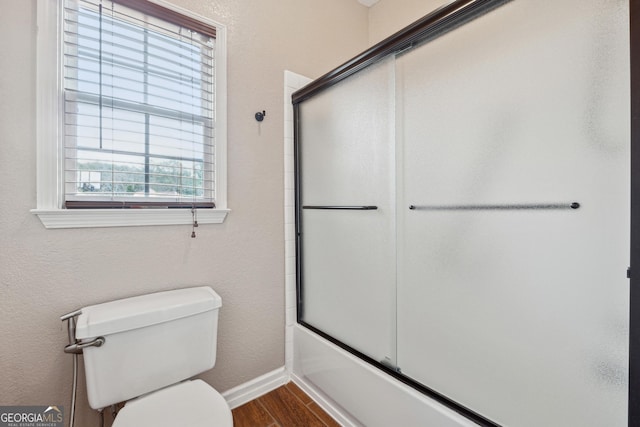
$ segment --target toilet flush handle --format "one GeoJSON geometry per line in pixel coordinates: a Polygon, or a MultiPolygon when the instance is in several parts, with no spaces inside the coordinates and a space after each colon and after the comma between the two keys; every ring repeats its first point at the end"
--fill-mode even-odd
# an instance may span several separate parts
{"type": "Polygon", "coordinates": [[[75,338],[76,323],[76,319],[83,311],[79,310],[61,316],[61,321],[68,321],[68,330],[69,344],[64,349],[64,353],[81,354],[84,348],[89,347],[101,347],[105,342],[105,337],[98,337],[90,341],[83,342],[79,341],[75,338]]]}
{"type": "Polygon", "coordinates": [[[73,343],[68,345],[64,347],[64,352],[67,353],[77,354],[82,353],[83,349],[89,347],[99,347],[103,345],[106,341],[104,337],[98,337],[90,341],[73,343]]]}

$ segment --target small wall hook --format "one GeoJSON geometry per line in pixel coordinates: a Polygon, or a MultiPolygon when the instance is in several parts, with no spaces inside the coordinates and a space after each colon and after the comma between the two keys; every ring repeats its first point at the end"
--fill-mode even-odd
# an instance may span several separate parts
{"type": "Polygon", "coordinates": [[[266,116],[266,111],[262,110],[264,111],[255,113],[255,117],[256,121],[261,122],[263,121],[265,116],[266,116]]]}

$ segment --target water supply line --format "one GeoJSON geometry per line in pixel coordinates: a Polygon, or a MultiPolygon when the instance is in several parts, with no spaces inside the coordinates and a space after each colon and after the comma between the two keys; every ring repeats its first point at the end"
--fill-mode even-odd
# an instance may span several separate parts
{"type": "Polygon", "coordinates": [[[77,386],[77,382],[78,360],[78,354],[73,354],[73,378],[72,395],[70,415],[69,423],[69,427],[74,427],[75,410],[77,386]]]}
{"type": "MultiPolygon", "coordinates": [[[[75,410],[75,406],[77,386],[78,357],[78,353],[73,353],[73,376],[72,391],[71,404],[69,418],[69,427],[74,427],[75,410]]],[[[76,322],[76,317],[82,313],[79,309],[77,311],[61,316],[61,321],[67,321],[69,345],[76,342],[75,336],[76,322]]],[[[65,346],[65,352],[67,352],[67,348],[65,346]]]]}

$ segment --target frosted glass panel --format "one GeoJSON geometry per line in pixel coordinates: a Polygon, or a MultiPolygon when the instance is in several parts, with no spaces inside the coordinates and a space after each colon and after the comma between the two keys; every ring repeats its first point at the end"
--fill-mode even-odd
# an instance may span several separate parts
{"type": "Polygon", "coordinates": [[[393,58],[361,72],[300,105],[300,122],[301,204],[305,206],[376,206],[377,210],[302,210],[303,320],[377,360],[395,360],[395,280],[394,161],[393,58]]]}
{"type": "Polygon", "coordinates": [[[557,426],[627,426],[628,281],[624,277],[629,260],[629,128],[628,21],[627,2],[615,0],[515,1],[397,58],[398,130],[398,176],[403,188],[398,195],[399,244],[398,309],[398,363],[403,373],[502,425],[522,427],[557,426]],[[580,202],[580,209],[471,209],[467,207],[567,203],[580,202]]]}

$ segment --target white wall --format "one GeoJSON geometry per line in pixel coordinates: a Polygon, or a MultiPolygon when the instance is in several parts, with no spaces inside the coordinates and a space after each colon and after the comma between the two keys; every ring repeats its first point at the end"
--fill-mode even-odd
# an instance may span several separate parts
{"type": "MultiPolygon", "coordinates": [[[[0,405],[64,405],[68,414],[72,358],[62,351],[68,336],[58,316],[85,305],[144,293],[194,285],[212,285],[224,299],[220,317],[217,367],[202,376],[221,392],[284,365],[284,308],[283,119],[283,70],[288,69],[316,78],[367,48],[368,9],[351,0],[174,0],[175,4],[228,25],[228,170],[228,200],[231,211],[224,224],[200,226],[197,239],[191,239],[189,226],[170,226],[94,229],[47,230],[29,210],[36,207],[35,80],[36,61],[35,50],[37,0],[1,0],[0,25],[0,187],[3,197],[0,210],[0,405]],[[253,117],[256,111],[267,110],[267,116],[259,128],[253,117]]],[[[77,426],[96,425],[95,415],[87,407],[82,374],[80,380],[77,426]]]]}

